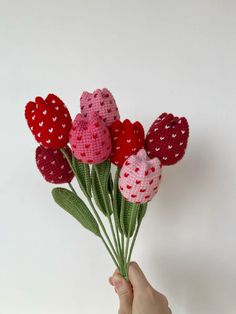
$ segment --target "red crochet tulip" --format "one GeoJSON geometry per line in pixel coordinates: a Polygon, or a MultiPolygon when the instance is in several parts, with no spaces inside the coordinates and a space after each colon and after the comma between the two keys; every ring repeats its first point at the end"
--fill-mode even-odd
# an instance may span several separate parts
{"type": "Polygon", "coordinates": [[[28,102],[25,108],[25,117],[27,121],[28,125],[36,140],[40,144],[46,148],[50,148],[57,149],[62,148],[68,143],[69,139],[69,132],[71,128],[72,122],[70,114],[67,108],[62,101],[55,95],[49,93],[45,100],[41,97],[36,97],[34,102],[32,101],[28,102]]]}
{"type": "Polygon", "coordinates": [[[110,159],[117,166],[121,167],[127,158],[131,155],[136,153],[139,149],[143,148],[144,144],[144,131],[143,127],[141,123],[137,121],[134,123],[132,123],[127,119],[122,122],[119,120],[114,121],[110,128],[110,132],[112,140],[112,151],[110,159]]]}
{"type": "MultiPolygon", "coordinates": [[[[37,166],[39,170],[47,182],[58,184],[66,183],[70,183],[74,176],[74,175],[70,167],[69,166],[67,161],[64,156],[61,152],[60,150],[52,149],[47,149],[42,146],[38,146],[36,150],[36,152],[35,157],[37,166]]],[[[71,151],[70,149],[67,145],[64,149],[65,149],[67,153],[71,158],[71,151]]]]}
{"type": "Polygon", "coordinates": [[[184,156],[187,145],[189,134],[189,127],[186,117],[176,117],[172,114],[162,113],[154,122],[150,128],[145,140],[145,146],[147,153],[150,158],[158,157],[161,161],[163,165],[172,165],[178,162],[184,156]]]}

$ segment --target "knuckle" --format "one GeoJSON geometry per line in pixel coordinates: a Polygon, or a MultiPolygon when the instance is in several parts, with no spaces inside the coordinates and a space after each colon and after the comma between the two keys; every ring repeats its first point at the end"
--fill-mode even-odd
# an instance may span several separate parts
{"type": "Polygon", "coordinates": [[[168,307],[168,300],[165,295],[162,294],[158,292],[150,286],[147,286],[145,290],[147,295],[152,299],[154,300],[154,299],[158,300],[157,299],[166,307],[168,307]]]}
{"type": "Polygon", "coordinates": [[[167,300],[166,296],[162,295],[161,297],[163,302],[167,307],[169,303],[168,302],[168,298],[167,300]]]}
{"type": "Polygon", "coordinates": [[[168,304],[168,300],[165,295],[161,294],[161,293],[156,291],[156,293],[158,297],[164,305],[168,306],[169,302],[168,304]]]}
{"type": "Polygon", "coordinates": [[[122,297],[128,295],[129,293],[127,289],[120,289],[118,293],[119,296],[122,297]]]}
{"type": "Polygon", "coordinates": [[[145,288],[145,291],[148,296],[152,298],[156,298],[157,294],[156,292],[151,286],[147,285],[145,288]]]}
{"type": "Polygon", "coordinates": [[[133,296],[132,295],[132,292],[128,289],[125,287],[123,288],[115,289],[117,294],[118,294],[120,298],[129,297],[133,296]]]}

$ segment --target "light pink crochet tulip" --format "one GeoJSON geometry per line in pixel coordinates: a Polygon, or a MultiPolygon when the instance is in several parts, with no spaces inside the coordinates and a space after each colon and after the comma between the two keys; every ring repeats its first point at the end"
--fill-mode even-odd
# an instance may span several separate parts
{"type": "Polygon", "coordinates": [[[73,154],[80,161],[86,163],[92,164],[96,164],[100,163],[109,158],[112,148],[110,134],[108,129],[98,114],[94,112],[85,118],[80,114],[78,114],[73,122],[72,128],[70,132],[70,139],[69,139],[73,154]]]}
{"type": "Polygon", "coordinates": [[[113,96],[109,90],[105,88],[101,89],[103,90],[99,89],[95,90],[92,94],[86,91],[81,95],[80,102],[81,112],[84,117],[87,117],[88,114],[92,112],[97,112],[102,119],[108,127],[116,120],[118,120],[120,117],[118,109],[116,105],[115,98],[114,100],[113,96]]]}
{"type": "Polygon", "coordinates": [[[157,193],[161,178],[161,171],[162,165],[159,159],[157,158],[150,159],[147,155],[145,149],[140,149],[136,155],[131,155],[126,161],[122,167],[120,172],[119,183],[119,188],[121,192],[125,199],[131,202],[139,204],[141,203],[145,203],[151,200],[154,196],[157,193]]]}

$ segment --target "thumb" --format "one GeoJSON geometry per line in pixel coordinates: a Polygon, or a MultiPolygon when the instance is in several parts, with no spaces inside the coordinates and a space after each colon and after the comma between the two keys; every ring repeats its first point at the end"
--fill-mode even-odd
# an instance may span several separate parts
{"type": "Polygon", "coordinates": [[[149,282],[147,280],[145,276],[140,268],[136,262],[131,262],[129,265],[128,275],[134,291],[137,290],[141,290],[147,287],[149,287],[151,286],[149,282]]]}
{"type": "Polygon", "coordinates": [[[114,286],[115,290],[119,297],[120,305],[119,314],[131,314],[132,312],[133,293],[131,284],[126,280],[117,272],[115,272],[115,274],[109,279],[110,283],[114,286]]]}

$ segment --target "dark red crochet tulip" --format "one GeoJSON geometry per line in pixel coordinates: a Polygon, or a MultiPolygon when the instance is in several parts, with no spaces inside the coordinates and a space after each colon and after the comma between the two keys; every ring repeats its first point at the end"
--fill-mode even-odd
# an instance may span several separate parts
{"type": "Polygon", "coordinates": [[[41,97],[36,97],[34,102],[32,101],[28,102],[25,108],[25,117],[27,121],[29,127],[35,138],[38,143],[46,148],[51,148],[55,149],[62,148],[68,143],[69,139],[69,132],[71,128],[72,122],[70,114],[67,108],[62,101],[55,95],[49,93],[45,100],[41,97]]]}
{"type": "Polygon", "coordinates": [[[189,134],[189,126],[186,117],[176,117],[172,114],[162,113],[154,122],[150,128],[147,134],[145,141],[145,146],[147,153],[150,158],[158,157],[161,161],[163,165],[172,165],[176,163],[183,158],[187,145],[189,134]]]}
{"type": "MultiPolygon", "coordinates": [[[[42,146],[38,146],[36,150],[36,152],[35,157],[37,166],[39,170],[47,182],[58,184],[67,183],[69,183],[73,179],[74,175],[67,161],[64,156],[60,150],[52,149],[47,149],[42,146]]],[[[71,157],[71,152],[70,148],[67,146],[64,148],[69,156],[71,157]]]]}
{"type": "Polygon", "coordinates": [[[134,123],[132,123],[127,119],[122,122],[119,120],[114,121],[110,128],[109,127],[112,141],[112,152],[110,158],[113,163],[118,166],[121,167],[129,156],[136,153],[139,149],[143,148],[144,144],[144,131],[143,127],[141,123],[137,121],[134,123]]]}

